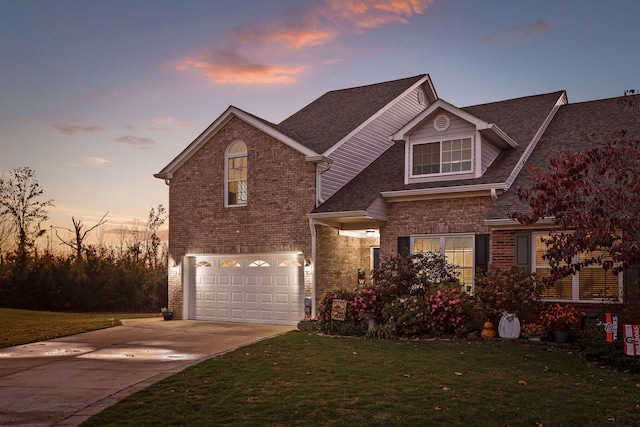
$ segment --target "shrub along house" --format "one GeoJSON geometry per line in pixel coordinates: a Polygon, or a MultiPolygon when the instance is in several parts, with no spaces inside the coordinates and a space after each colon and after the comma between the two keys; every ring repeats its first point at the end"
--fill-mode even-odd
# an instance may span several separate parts
{"type": "MultiPolygon", "coordinates": [[[[474,270],[519,266],[542,273],[536,237],[545,227],[525,230],[507,216],[514,209],[527,209],[513,196],[515,187],[527,184],[526,164],[546,162],[553,147],[579,148],[585,134],[597,129],[626,127],[639,134],[637,115],[624,111],[614,99],[571,105],[562,91],[461,108],[439,99],[428,74],[393,81],[328,92],[277,125],[231,106],[157,175],[169,185],[169,303],[179,318],[268,323],[295,324],[304,316],[304,297],[311,297],[313,304],[326,289],[357,284],[359,270],[367,273],[380,260],[404,253],[439,249],[456,265],[465,288],[472,289],[474,270]]],[[[548,293],[548,298],[589,302],[579,278],[571,292],[548,293]]],[[[622,297],[622,277],[617,292],[611,296],[622,297]]]]}

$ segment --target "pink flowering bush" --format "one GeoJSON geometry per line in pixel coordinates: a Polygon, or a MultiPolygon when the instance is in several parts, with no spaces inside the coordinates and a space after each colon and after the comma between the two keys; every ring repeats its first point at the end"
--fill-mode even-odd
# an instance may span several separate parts
{"type": "Polygon", "coordinates": [[[558,303],[555,303],[550,305],[540,313],[539,322],[546,331],[550,332],[554,330],[568,330],[579,323],[582,313],[570,304],[562,305],[558,303]]]}
{"type": "Polygon", "coordinates": [[[344,300],[348,301],[345,322],[357,322],[357,316],[354,310],[349,310],[349,302],[355,298],[356,292],[343,289],[333,289],[325,292],[320,299],[317,310],[317,316],[320,322],[332,322],[331,317],[333,299],[344,300]]]}
{"type": "Polygon", "coordinates": [[[424,299],[414,295],[399,296],[391,302],[385,305],[382,314],[383,322],[398,336],[415,336],[424,334],[426,332],[425,311],[425,303],[424,299]]]}
{"type": "Polygon", "coordinates": [[[453,336],[458,337],[463,335],[467,329],[470,317],[472,305],[469,295],[460,288],[448,288],[436,291],[425,298],[425,320],[428,333],[431,336],[453,336]]]}
{"type": "Polygon", "coordinates": [[[381,316],[383,305],[384,305],[381,297],[378,292],[378,287],[366,287],[358,290],[355,296],[349,304],[350,308],[354,311],[355,315],[358,320],[363,320],[370,315],[379,320],[381,316]]]}

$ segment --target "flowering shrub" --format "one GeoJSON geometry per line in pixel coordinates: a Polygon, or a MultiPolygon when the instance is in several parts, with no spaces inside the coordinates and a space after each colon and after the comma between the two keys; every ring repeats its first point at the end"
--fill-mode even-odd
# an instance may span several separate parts
{"type": "MultiPolygon", "coordinates": [[[[355,296],[355,292],[344,289],[333,289],[325,292],[322,296],[318,304],[318,309],[317,316],[320,321],[327,322],[331,322],[331,318],[332,304],[334,299],[352,301],[355,296]]],[[[352,310],[347,309],[345,320],[345,322],[352,322],[357,320],[357,314],[352,310]]],[[[349,303],[347,305],[349,308],[349,303]]]]}
{"type": "Polygon", "coordinates": [[[385,303],[389,303],[399,296],[412,295],[423,297],[432,290],[439,286],[455,286],[458,282],[458,274],[455,270],[456,266],[447,262],[446,257],[439,251],[428,251],[424,253],[411,254],[407,256],[392,258],[380,264],[373,272],[372,277],[385,303]]]}
{"type": "Polygon", "coordinates": [[[398,336],[413,336],[420,335],[426,332],[425,311],[425,302],[423,298],[411,295],[400,296],[391,302],[385,305],[382,315],[383,322],[389,326],[398,336]]]}
{"type": "Polygon", "coordinates": [[[354,312],[358,320],[363,320],[369,313],[378,319],[380,318],[383,306],[382,299],[377,292],[378,288],[364,288],[359,290],[349,305],[354,312]]]}
{"type": "Polygon", "coordinates": [[[425,298],[425,319],[428,332],[430,336],[461,336],[466,330],[471,307],[470,298],[466,292],[459,288],[451,288],[447,289],[439,290],[425,298]]]}
{"type": "Polygon", "coordinates": [[[537,323],[523,323],[521,326],[521,334],[525,337],[541,337],[544,333],[544,329],[542,325],[537,323]]]}
{"type": "Polygon", "coordinates": [[[576,325],[580,320],[580,316],[585,314],[576,309],[573,305],[569,304],[563,305],[556,303],[550,305],[540,313],[539,322],[546,331],[559,330],[566,330],[576,325]]]}
{"type": "Polygon", "coordinates": [[[500,270],[476,275],[475,287],[476,309],[483,313],[487,319],[495,322],[506,312],[519,314],[525,309],[536,309],[540,302],[540,288],[536,283],[532,275],[516,267],[506,270],[500,270]]]}

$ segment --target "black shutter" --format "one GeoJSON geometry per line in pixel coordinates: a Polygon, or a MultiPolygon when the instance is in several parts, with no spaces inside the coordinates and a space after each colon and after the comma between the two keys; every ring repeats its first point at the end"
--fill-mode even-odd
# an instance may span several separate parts
{"type": "Polygon", "coordinates": [[[520,268],[525,270],[528,274],[531,272],[531,233],[515,233],[515,265],[520,268]]]}
{"type": "Polygon", "coordinates": [[[410,236],[402,236],[404,237],[399,237],[397,238],[398,246],[398,256],[401,257],[405,257],[409,255],[411,253],[410,248],[410,236]]]}
{"type": "Polygon", "coordinates": [[[481,234],[479,235],[475,235],[475,264],[476,272],[479,268],[483,272],[488,272],[489,256],[489,242],[490,234],[481,234]]]}

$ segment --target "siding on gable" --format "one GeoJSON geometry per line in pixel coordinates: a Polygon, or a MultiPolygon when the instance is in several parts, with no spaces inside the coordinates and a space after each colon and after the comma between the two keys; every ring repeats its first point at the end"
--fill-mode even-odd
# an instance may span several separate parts
{"type": "Polygon", "coordinates": [[[326,200],[335,193],[370,164],[392,145],[391,135],[427,107],[418,102],[418,92],[423,89],[416,88],[350,137],[349,139],[328,155],[333,161],[331,169],[322,175],[322,199],[326,200]]]}
{"type": "Polygon", "coordinates": [[[368,215],[373,216],[376,218],[382,218],[387,219],[387,205],[380,196],[371,204],[367,210],[368,215]]]}
{"type": "Polygon", "coordinates": [[[475,126],[472,124],[452,114],[441,109],[440,108],[422,122],[421,126],[411,133],[410,138],[411,143],[422,139],[437,140],[456,139],[454,138],[466,137],[475,134],[475,126]],[[434,129],[433,122],[436,117],[444,113],[450,118],[450,126],[445,132],[439,132],[434,129]]]}
{"type": "Polygon", "coordinates": [[[497,157],[500,153],[501,149],[490,143],[486,141],[482,141],[482,146],[481,160],[482,164],[481,169],[481,174],[485,174],[484,173],[497,157]]]}

